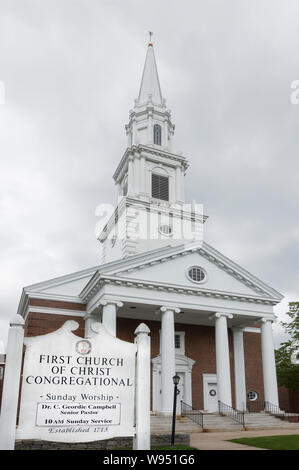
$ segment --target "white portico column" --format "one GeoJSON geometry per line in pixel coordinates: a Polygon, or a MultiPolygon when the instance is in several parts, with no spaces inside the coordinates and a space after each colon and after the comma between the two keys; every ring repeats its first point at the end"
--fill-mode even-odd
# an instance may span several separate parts
{"type": "Polygon", "coordinates": [[[181,309],[163,306],[160,310],[162,314],[161,321],[161,412],[166,413],[172,413],[173,407],[173,396],[174,390],[173,379],[172,379],[175,374],[175,342],[174,337],[175,333],[174,324],[174,313],[179,313],[181,309]]]}
{"type": "Polygon", "coordinates": [[[231,314],[217,313],[214,315],[215,321],[215,330],[216,352],[216,362],[217,382],[218,394],[219,400],[223,403],[227,405],[232,406],[231,388],[230,367],[229,346],[228,340],[227,317],[231,319],[233,317],[231,314]]]}
{"type": "Polygon", "coordinates": [[[235,408],[238,410],[246,410],[246,391],[245,370],[244,351],[243,334],[243,330],[240,328],[233,328],[233,335],[234,357],[234,363],[235,385],[235,408]]]}
{"type": "Polygon", "coordinates": [[[276,369],[275,360],[273,340],[272,325],[272,319],[263,318],[261,326],[261,337],[262,355],[263,371],[264,391],[264,395],[265,401],[270,403],[279,407],[276,369]]]}
{"type": "Polygon", "coordinates": [[[123,307],[123,303],[119,301],[109,300],[105,300],[100,303],[103,307],[102,316],[102,322],[106,329],[111,335],[115,337],[116,335],[116,316],[117,308],[123,307]]]}

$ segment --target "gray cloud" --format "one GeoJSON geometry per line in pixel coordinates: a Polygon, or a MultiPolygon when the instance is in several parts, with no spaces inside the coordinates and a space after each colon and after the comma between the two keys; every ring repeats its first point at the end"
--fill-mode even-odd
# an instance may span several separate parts
{"type": "MultiPolygon", "coordinates": [[[[205,230],[207,241],[294,301],[298,293],[299,221],[298,214],[298,132],[299,106],[290,104],[291,82],[299,77],[297,50],[299,35],[297,23],[299,8],[297,1],[249,0],[202,1],[190,0],[184,7],[181,1],[99,0],[2,0],[0,22],[0,79],[5,83],[6,105],[0,105],[1,210],[1,339],[5,341],[7,320],[15,313],[22,286],[94,265],[99,261],[99,251],[94,235],[96,206],[102,202],[114,203],[115,197],[112,175],[126,147],[124,127],[138,90],[146,49],[147,31],[153,29],[156,54],[162,89],[176,124],[176,148],[183,151],[191,166],[187,178],[186,191],[187,199],[203,203],[209,218],[205,230]]],[[[275,334],[281,339],[281,329],[275,327],[275,334]]],[[[280,307],[281,318],[288,305],[280,307]]]]}

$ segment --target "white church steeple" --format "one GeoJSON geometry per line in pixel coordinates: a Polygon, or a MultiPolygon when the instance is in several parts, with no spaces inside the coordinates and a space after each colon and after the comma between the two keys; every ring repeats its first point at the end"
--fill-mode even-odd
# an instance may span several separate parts
{"type": "Polygon", "coordinates": [[[148,46],[144,68],[138,97],[138,104],[146,104],[150,95],[151,95],[152,101],[157,104],[162,105],[162,96],[155,57],[153,45],[150,41],[148,46]]]}
{"type": "Polygon", "coordinates": [[[102,261],[107,262],[165,246],[181,244],[187,241],[185,226],[192,226],[191,238],[202,231],[202,227],[205,217],[202,213],[195,213],[193,208],[186,205],[185,200],[184,181],[188,163],[183,155],[172,150],[173,142],[174,126],[171,121],[171,112],[166,106],[166,102],[162,95],[153,46],[153,42],[149,42],[147,49],[146,57],[138,96],[129,115],[129,123],[125,126],[128,138],[128,146],[114,173],[113,178],[117,188],[118,204],[114,213],[100,234],[99,239],[103,247],[103,254],[102,261]]]}
{"type": "Polygon", "coordinates": [[[171,112],[166,106],[166,101],[162,96],[161,89],[154,52],[154,48],[151,41],[148,45],[146,57],[138,97],[135,101],[134,107],[130,112],[130,119],[126,129],[128,137],[128,146],[141,144],[148,145],[155,145],[161,147],[166,150],[171,151],[174,126],[171,122],[171,112]]]}

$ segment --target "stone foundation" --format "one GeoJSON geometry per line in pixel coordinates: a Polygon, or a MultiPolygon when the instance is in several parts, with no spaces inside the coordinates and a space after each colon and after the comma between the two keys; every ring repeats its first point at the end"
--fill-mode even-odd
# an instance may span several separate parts
{"type": "MultiPolygon", "coordinates": [[[[132,449],[133,445],[133,438],[129,437],[120,437],[106,440],[78,443],[70,443],[56,442],[37,440],[17,440],[15,446],[15,450],[102,450],[125,449],[132,449]]],[[[151,447],[156,446],[169,446],[171,443],[171,434],[157,434],[151,436],[151,447]]],[[[177,434],[175,437],[175,445],[181,445],[190,446],[190,434],[177,434]]]]}

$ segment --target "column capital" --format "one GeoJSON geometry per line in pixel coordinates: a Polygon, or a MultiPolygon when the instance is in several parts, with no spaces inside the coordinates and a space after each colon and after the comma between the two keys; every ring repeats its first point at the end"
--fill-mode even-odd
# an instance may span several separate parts
{"type": "Polygon", "coordinates": [[[115,300],[106,299],[101,301],[100,300],[99,306],[115,305],[118,308],[123,307],[123,302],[115,300]]]}
{"type": "Polygon", "coordinates": [[[212,314],[209,317],[210,320],[217,319],[219,319],[221,317],[227,317],[228,319],[232,319],[233,317],[233,315],[228,313],[220,312],[216,312],[212,314]]]}
{"type": "Polygon", "coordinates": [[[263,317],[262,319],[261,317],[261,322],[264,323],[269,322],[273,323],[277,321],[277,320],[276,316],[275,318],[271,318],[263,317]]]}
{"type": "Polygon", "coordinates": [[[237,327],[239,326],[235,326],[231,328],[233,332],[242,332],[244,331],[244,327],[241,326],[237,327]]]}
{"type": "Polygon", "coordinates": [[[180,308],[173,307],[169,306],[161,306],[160,309],[161,312],[163,313],[167,311],[173,311],[173,313],[179,313],[181,312],[180,308]]]}

